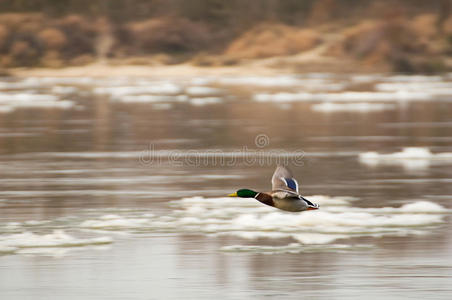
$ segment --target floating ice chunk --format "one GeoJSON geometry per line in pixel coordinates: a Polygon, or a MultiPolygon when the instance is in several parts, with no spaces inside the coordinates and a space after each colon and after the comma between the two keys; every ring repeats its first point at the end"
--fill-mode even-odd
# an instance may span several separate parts
{"type": "Polygon", "coordinates": [[[15,108],[51,108],[68,109],[72,108],[75,105],[73,101],[68,100],[52,101],[44,101],[40,100],[42,101],[17,101],[19,102],[13,104],[14,109],[15,108]]]}
{"type": "Polygon", "coordinates": [[[115,99],[116,101],[126,103],[143,103],[164,102],[182,102],[187,101],[188,97],[185,95],[174,96],[162,95],[127,95],[115,99]]]}
{"type": "Polygon", "coordinates": [[[9,94],[4,93],[0,94],[0,104],[2,103],[13,104],[16,102],[32,102],[37,101],[56,102],[58,99],[58,97],[53,95],[41,94],[20,93],[14,94],[9,94]]]}
{"type": "Polygon", "coordinates": [[[273,94],[263,93],[254,95],[253,99],[258,102],[295,102],[299,101],[312,102],[318,101],[333,102],[345,102],[349,101],[353,102],[374,101],[381,101],[385,102],[392,101],[424,101],[433,99],[433,94],[426,92],[395,91],[397,92],[352,92],[330,93],[311,93],[307,92],[293,93],[277,93],[273,94]]]}
{"type": "Polygon", "coordinates": [[[397,75],[393,76],[390,76],[383,79],[386,81],[391,81],[416,82],[434,82],[441,81],[443,77],[439,76],[435,76],[417,75],[397,75]]]}
{"type": "Polygon", "coordinates": [[[109,87],[98,87],[93,90],[93,93],[98,94],[107,94],[116,99],[116,98],[121,97],[127,95],[141,95],[145,94],[166,95],[175,95],[179,94],[183,91],[179,86],[172,83],[165,83],[160,85],[150,86],[131,86],[109,87]]]}
{"type": "Polygon", "coordinates": [[[194,77],[196,78],[192,78],[190,82],[191,82],[192,85],[207,85],[213,82],[214,80],[213,78],[201,77],[194,77]]]}
{"type": "Polygon", "coordinates": [[[439,82],[401,82],[381,83],[375,85],[375,89],[379,91],[389,92],[393,91],[402,92],[421,92],[428,91],[433,95],[439,96],[452,95],[452,82],[445,82],[441,81],[439,82]]]}
{"type": "Polygon", "coordinates": [[[293,234],[292,237],[303,244],[328,244],[338,239],[345,238],[349,237],[347,235],[335,234],[312,233],[302,233],[300,234],[293,234]]]}
{"type": "Polygon", "coordinates": [[[400,165],[409,170],[421,170],[426,169],[430,166],[431,162],[435,162],[439,161],[448,163],[452,162],[452,153],[432,153],[428,148],[418,147],[407,147],[400,152],[385,154],[380,154],[376,152],[367,152],[359,154],[359,161],[364,164],[371,166],[376,166],[380,164],[385,165],[400,165]]]}
{"type": "Polygon", "coordinates": [[[0,105],[0,113],[9,113],[13,111],[14,111],[14,107],[9,105],[0,105]]]}
{"type": "Polygon", "coordinates": [[[377,111],[390,110],[395,109],[396,106],[392,104],[374,103],[333,103],[328,102],[324,103],[311,105],[311,110],[322,112],[347,112],[345,111],[354,112],[368,112],[377,111]]]}
{"type": "Polygon", "coordinates": [[[290,243],[292,244],[281,246],[275,246],[253,245],[237,245],[225,246],[221,248],[221,251],[228,252],[249,252],[268,253],[272,254],[273,253],[300,253],[303,249],[302,245],[297,243],[290,243]]]}
{"type": "Polygon", "coordinates": [[[57,96],[52,95],[40,94],[32,94],[21,93],[17,94],[0,94],[0,110],[4,113],[12,112],[16,109],[21,108],[52,108],[67,109],[71,108],[75,106],[75,102],[68,100],[59,100],[57,96]]]}
{"type": "Polygon", "coordinates": [[[201,98],[192,98],[189,100],[190,104],[197,106],[202,106],[212,104],[222,103],[222,98],[218,97],[203,97],[201,98]]]}
{"type": "Polygon", "coordinates": [[[252,240],[257,239],[292,239],[297,242],[298,251],[305,251],[306,245],[315,245],[321,247],[333,247],[334,240],[365,236],[370,237],[415,234],[423,233],[423,227],[429,228],[433,225],[442,223],[444,218],[451,211],[433,202],[423,201],[409,203],[399,207],[366,208],[356,207],[349,205],[357,198],[347,197],[332,197],[319,195],[305,196],[313,202],[321,203],[321,209],[317,211],[298,213],[289,213],[265,206],[253,199],[241,199],[225,197],[215,198],[192,197],[171,202],[172,211],[164,215],[134,212],[129,212],[105,215],[94,219],[81,222],[78,227],[85,229],[101,230],[113,230],[123,232],[189,232],[202,233],[212,236],[230,236],[242,239],[252,240]]]}
{"type": "Polygon", "coordinates": [[[128,96],[124,96],[116,98],[115,99],[116,101],[126,103],[143,103],[162,102],[167,102],[174,101],[174,97],[170,96],[160,95],[141,95],[137,96],[127,95],[128,96]]]}
{"type": "Polygon", "coordinates": [[[324,94],[317,94],[302,92],[304,93],[294,93],[280,92],[282,93],[269,94],[263,93],[254,95],[253,99],[258,102],[286,102],[307,101],[321,101],[324,94]]]}
{"type": "Polygon", "coordinates": [[[366,160],[370,159],[377,160],[387,160],[410,159],[416,159],[439,160],[452,160],[452,153],[432,153],[428,148],[420,147],[405,147],[401,152],[397,152],[388,154],[380,154],[376,152],[366,152],[359,155],[360,160],[366,160]]]}
{"type": "Polygon", "coordinates": [[[45,85],[54,85],[61,84],[70,85],[74,84],[79,85],[89,85],[96,81],[92,78],[88,77],[28,77],[22,81],[22,83],[27,84],[40,86],[45,85]]]}
{"type": "Polygon", "coordinates": [[[424,201],[417,201],[419,202],[409,203],[404,205],[399,209],[402,211],[406,213],[441,213],[449,211],[443,207],[442,206],[432,202],[424,201]]]}
{"type": "Polygon", "coordinates": [[[8,235],[0,235],[0,247],[12,248],[31,248],[54,247],[78,247],[90,245],[109,244],[113,242],[112,238],[106,237],[92,238],[84,239],[76,238],[68,234],[61,230],[55,230],[53,233],[40,235],[30,232],[26,232],[8,235]]]}

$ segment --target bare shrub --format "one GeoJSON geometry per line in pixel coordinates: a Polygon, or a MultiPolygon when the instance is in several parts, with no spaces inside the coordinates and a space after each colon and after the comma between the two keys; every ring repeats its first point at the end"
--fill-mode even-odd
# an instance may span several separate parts
{"type": "Polygon", "coordinates": [[[44,67],[55,68],[59,68],[64,66],[64,63],[60,57],[60,55],[58,51],[56,50],[50,50],[45,53],[45,55],[41,58],[40,63],[40,65],[44,67]]]}
{"type": "Polygon", "coordinates": [[[6,26],[9,30],[14,31],[34,31],[40,28],[40,24],[42,24],[46,21],[42,14],[38,13],[5,13],[0,15],[0,24],[6,26]]]}
{"type": "Polygon", "coordinates": [[[67,39],[64,33],[61,31],[57,29],[53,28],[46,28],[38,33],[38,37],[43,43],[47,50],[60,50],[65,47],[67,43],[67,39]]]}
{"type": "Polygon", "coordinates": [[[2,52],[7,44],[7,41],[9,36],[9,32],[6,26],[0,24],[0,52],[2,52]]]}
{"type": "Polygon", "coordinates": [[[64,58],[68,59],[87,54],[94,55],[97,35],[97,30],[93,22],[90,22],[86,19],[80,16],[76,15],[70,15],[56,22],[56,27],[63,32],[67,39],[67,42],[65,46],[61,51],[64,58]]]}
{"type": "MultiPolygon", "coordinates": [[[[174,53],[189,52],[198,50],[207,46],[210,38],[210,32],[204,25],[190,21],[190,20],[181,18],[164,17],[160,18],[156,18],[141,22],[136,22],[129,24],[126,29],[130,34],[129,40],[139,53],[157,53],[161,52],[174,53]]],[[[129,50],[133,52],[134,48],[129,50]]]]}
{"type": "Polygon", "coordinates": [[[95,57],[93,55],[85,54],[76,57],[70,60],[69,63],[71,65],[77,66],[86,65],[94,62],[95,61],[95,57]]]}
{"type": "Polygon", "coordinates": [[[37,63],[38,59],[38,53],[36,49],[30,46],[30,44],[26,41],[22,40],[18,40],[13,43],[11,48],[10,50],[10,54],[13,59],[12,65],[17,66],[27,66],[34,65],[37,63]]]}
{"type": "Polygon", "coordinates": [[[294,27],[280,24],[261,24],[246,32],[230,44],[225,53],[229,55],[241,58],[262,58],[276,56],[296,54],[313,48],[321,42],[320,35],[315,31],[307,29],[302,30],[294,27]]]}
{"type": "Polygon", "coordinates": [[[433,38],[437,35],[437,28],[438,18],[436,15],[432,14],[424,14],[418,16],[414,18],[410,25],[410,26],[416,33],[416,34],[424,39],[429,40],[433,38]]]}

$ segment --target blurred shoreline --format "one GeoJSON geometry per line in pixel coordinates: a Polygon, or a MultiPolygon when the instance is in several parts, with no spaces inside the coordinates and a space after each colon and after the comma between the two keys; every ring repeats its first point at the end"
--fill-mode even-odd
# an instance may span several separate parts
{"type": "Polygon", "coordinates": [[[27,71],[36,74],[82,74],[93,71],[96,76],[106,76],[112,72],[133,76],[135,72],[147,76],[147,72],[160,72],[177,75],[192,72],[199,74],[219,73],[224,74],[274,72],[305,73],[309,72],[350,73],[381,73],[434,74],[452,71],[452,22],[451,7],[444,5],[428,5],[418,7],[410,1],[394,7],[371,1],[358,7],[330,0],[318,0],[308,7],[297,7],[277,14],[274,9],[285,7],[275,2],[273,8],[268,7],[258,16],[252,18],[246,14],[240,14],[242,8],[225,5],[220,11],[225,14],[222,22],[207,15],[194,16],[184,10],[119,20],[104,14],[87,15],[66,12],[52,15],[41,12],[10,12],[0,13],[0,74],[20,75],[27,71]],[[347,12],[347,8],[353,8],[353,12],[347,12]]]}
{"type": "Polygon", "coordinates": [[[29,67],[7,69],[5,75],[17,77],[120,77],[171,77],[233,75],[257,75],[268,76],[280,74],[327,73],[387,73],[391,71],[385,67],[375,68],[371,68],[352,62],[333,62],[329,63],[321,62],[316,63],[311,61],[290,63],[299,59],[291,57],[276,57],[278,58],[263,59],[232,66],[210,66],[206,67],[198,66],[188,63],[172,65],[156,65],[152,66],[144,65],[110,64],[101,62],[80,66],[73,66],[61,68],[29,67]]]}

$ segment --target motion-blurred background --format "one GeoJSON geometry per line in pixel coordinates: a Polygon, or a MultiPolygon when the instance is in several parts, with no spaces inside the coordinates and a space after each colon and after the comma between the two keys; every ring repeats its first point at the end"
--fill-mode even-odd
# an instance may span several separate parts
{"type": "Polygon", "coordinates": [[[111,63],[149,65],[188,62],[200,66],[236,65],[249,60],[306,53],[310,55],[294,57],[290,61],[284,60],[266,62],[271,65],[288,64],[293,68],[313,68],[309,63],[317,63],[316,69],[384,71],[411,72],[435,72],[449,70],[452,65],[449,58],[452,48],[452,31],[451,4],[449,0],[424,1],[420,0],[299,0],[222,1],[218,0],[149,0],[38,0],[34,1],[4,0],[0,4],[0,67],[61,67],[71,65],[83,65],[107,58],[111,63]]]}
{"type": "Polygon", "coordinates": [[[398,0],[229,0],[0,0],[0,300],[105,299],[358,299],[450,299],[452,294],[452,61],[452,1],[398,0]],[[224,197],[242,187],[267,192],[277,162],[286,162],[298,180],[303,196],[321,206],[319,210],[293,214],[268,207],[252,199],[224,197]]]}

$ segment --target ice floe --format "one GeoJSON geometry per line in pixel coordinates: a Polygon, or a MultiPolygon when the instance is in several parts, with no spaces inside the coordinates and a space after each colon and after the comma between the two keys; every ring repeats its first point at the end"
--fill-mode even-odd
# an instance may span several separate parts
{"type": "Polygon", "coordinates": [[[8,234],[0,235],[0,252],[19,252],[26,248],[55,248],[78,247],[109,244],[113,242],[112,238],[108,237],[84,238],[77,238],[68,234],[62,230],[56,230],[51,233],[45,234],[39,234],[27,231],[20,233],[8,234]]]}
{"type": "Polygon", "coordinates": [[[432,153],[428,148],[420,147],[405,147],[402,151],[393,153],[383,154],[375,152],[370,152],[360,153],[358,158],[361,163],[371,166],[384,165],[400,165],[408,169],[424,169],[429,167],[431,163],[435,162],[448,163],[452,163],[452,152],[436,153],[432,153]]]}
{"type": "Polygon", "coordinates": [[[326,249],[333,247],[349,247],[350,243],[339,242],[357,237],[373,237],[406,235],[422,233],[424,228],[428,229],[442,223],[445,215],[450,214],[449,210],[435,203],[427,201],[415,201],[396,207],[359,208],[352,205],[356,198],[319,196],[306,197],[310,200],[320,204],[321,209],[313,212],[295,213],[288,213],[265,206],[252,199],[191,197],[171,202],[172,211],[166,215],[154,214],[107,215],[94,219],[84,221],[78,225],[83,229],[135,232],[156,232],[205,234],[213,237],[218,236],[228,236],[249,241],[259,239],[280,240],[284,241],[290,239],[296,242],[285,246],[277,247],[261,245],[257,246],[237,245],[222,247],[222,251],[250,251],[275,252],[306,251],[306,247],[325,245],[326,249]]]}
{"type": "Polygon", "coordinates": [[[427,91],[435,96],[441,96],[452,95],[452,82],[445,82],[441,81],[439,82],[400,82],[380,83],[375,85],[375,89],[378,91],[387,92],[418,92],[423,93],[427,91]]]}
{"type": "Polygon", "coordinates": [[[112,239],[107,235],[116,234],[198,234],[214,237],[229,236],[233,245],[223,245],[219,250],[229,252],[295,253],[313,250],[318,251],[340,249],[353,249],[360,246],[351,239],[361,237],[404,236],[431,232],[432,228],[441,224],[452,211],[436,203],[428,201],[412,201],[402,205],[367,208],[358,207],[353,203],[359,199],[352,197],[333,197],[321,195],[313,195],[306,198],[321,205],[320,210],[300,213],[289,213],[265,206],[252,199],[221,197],[214,198],[192,197],[171,201],[165,213],[150,210],[130,209],[105,210],[103,214],[98,212],[93,216],[94,211],[82,218],[77,217],[67,218],[63,222],[73,230],[78,230],[87,234],[101,234],[103,237],[89,238],[77,238],[61,230],[57,230],[47,234],[39,234],[32,232],[61,224],[62,220],[15,222],[0,224],[0,253],[20,253],[27,248],[37,249],[42,248],[85,247],[112,243],[112,239]],[[250,245],[258,240],[260,245],[250,245]]]}
{"type": "Polygon", "coordinates": [[[392,104],[378,103],[335,103],[327,102],[325,103],[315,104],[311,106],[312,111],[327,112],[370,112],[375,111],[392,110],[396,108],[396,106],[392,104]]]}
{"type": "Polygon", "coordinates": [[[65,109],[69,109],[75,107],[75,102],[68,100],[60,100],[56,95],[42,94],[20,93],[11,94],[5,93],[0,93],[0,113],[9,113],[21,108],[48,108],[65,109]]]}
{"type": "Polygon", "coordinates": [[[108,87],[100,87],[94,88],[93,93],[96,94],[105,94],[109,95],[114,99],[116,99],[126,95],[141,95],[145,94],[145,95],[149,94],[158,95],[176,95],[182,93],[182,88],[175,84],[171,83],[165,83],[160,85],[150,86],[130,86],[108,87]]]}
{"type": "Polygon", "coordinates": [[[188,97],[184,95],[175,96],[161,95],[126,95],[121,97],[115,98],[115,101],[125,103],[145,103],[166,102],[182,102],[187,101],[188,97]]]}
{"type": "Polygon", "coordinates": [[[189,100],[190,104],[197,106],[202,106],[212,104],[222,103],[222,98],[218,97],[199,97],[197,98],[192,98],[189,100]]]}
{"type": "Polygon", "coordinates": [[[292,93],[284,92],[269,94],[271,93],[259,93],[254,95],[253,100],[259,102],[316,102],[320,101],[331,102],[361,102],[365,101],[374,102],[409,101],[424,101],[433,99],[434,95],[428,92],[412,92],[403,90],[405,91],[385,92],[360,92],[350,91],[335,93],[316,93],[304,92],[292,93]]]}

